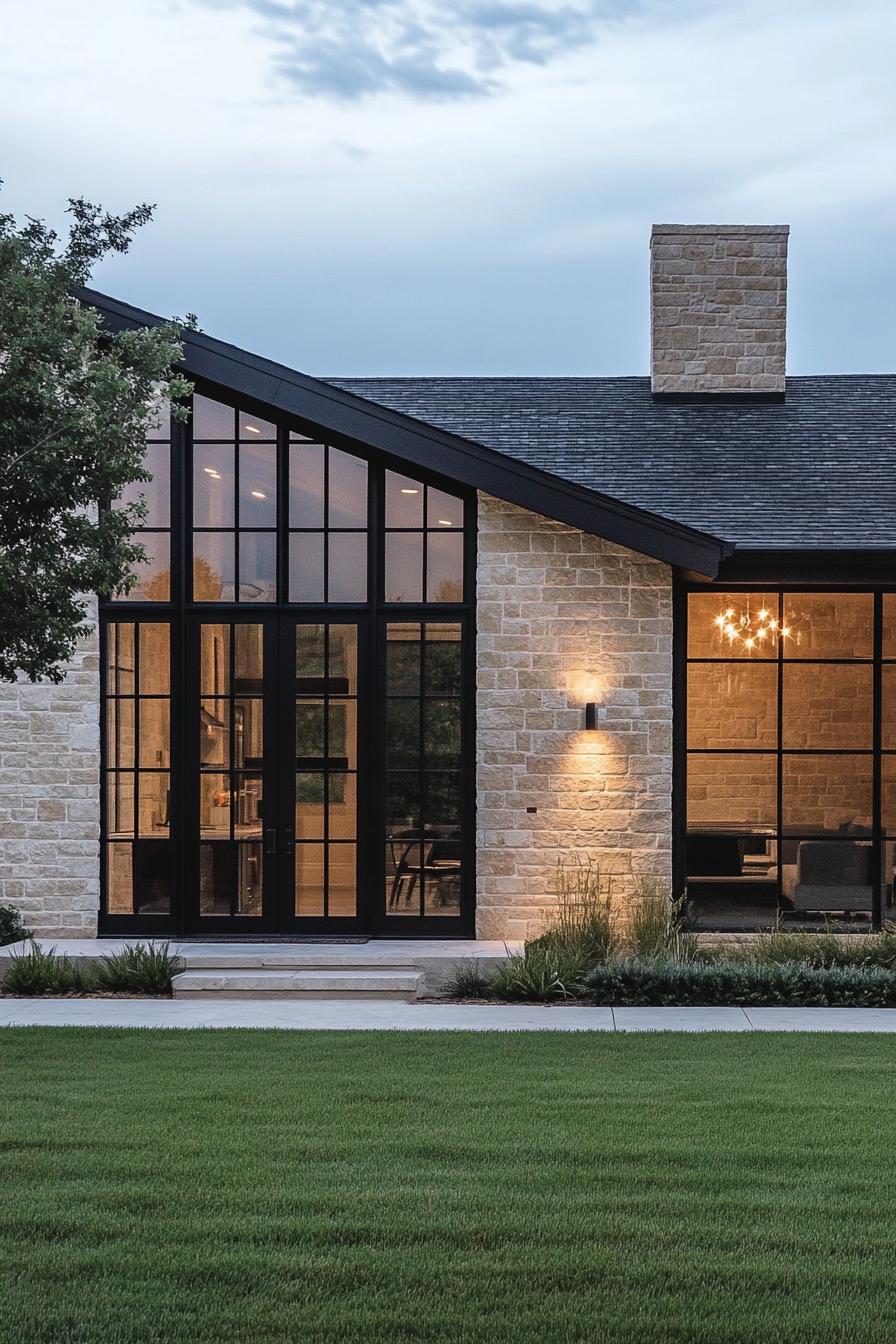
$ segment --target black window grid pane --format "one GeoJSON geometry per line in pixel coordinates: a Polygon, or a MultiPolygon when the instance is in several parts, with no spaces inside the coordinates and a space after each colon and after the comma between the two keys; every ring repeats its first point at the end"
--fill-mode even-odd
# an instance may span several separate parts
{"type": "MultiPolygon", "coordinates": [[[[420,482],[423,493],[423,525],[419,527],[384,526],[384,537],[395,535],[420,536],[422,540],[420,601],[404,603],[390,601],[385,586],[383,596],[386,604],[398,607],[404,605],[411,606],[422,605],[437,606],[454,605],[430,597],[428,589],[429,583],[429,552],[428,539],[430,535],[459,535],[464,538],[466,531],[466,507],[461,499],[464,510],[464,526],[446,530],[438,525],[431,524],[429,517],[429,497],[430,487],[424,482],[420,482]]],[[[462,567],[461,580],[462,594],[461,601],[465,600],[467,588],[466,557],[462,551],[462,567]]],[[[388,584],[385,560],[383,566],[384,584],[388,584]]]]}
{"type": "MultiPolygon", "coordinates": [[[[776,745],[773,749],[686,748],[685,761],[692,756],[750,756],[773,755],[776,760],[776,813],[773,837],[777,850],[777,883],[779,898],[783,888],[784,844],[792,845],[802,840],[823,841],[832,844],[850,839],[868,843],[871,847],[875,872],[881,874],[885,858],[883,844],[891,835],[885,831],[881,787],[882,761],[887,754],[880,745],[884,710],[881,699],[881,668],[888,663],[896,663],[896,657],[883,658],[883,595],[878,589],[873,595],[872,655],[804,658],[788,657],[785,643],[779,639],[775,657],[746,656],[689,656],[685,650],[685,670],[692,664],[720,663],[742,665],[746,663],[776,663],[779,668],[777,688],[776,745]],[[871,716],[873,744],[868,748],[784,748],[785,670],[789,668],[814,666],[870,666],[873,671],[871,716]],[[866,758],[871,760],[871,827],[867,830],[834,835],[829,830],[787,826],[785,815],[785,761],[801,757],[866,758]]],[[[782,588],[777,591],[777,620],[782,623],[788,596],[791,592],[811,591],[782,588]]],[[[689,822],[689,804],[685,789],[685,828],[689,822]]],[[[885,899],[885,876],[880,889],[880,900],[885,899]]],[[[845,596],[864,590],[843,590],[845,596]]]]}
{"type": "MultiPolygon", "coordinates": [[[[357,844],[358,826],[357,810],[353,821],[353,835],[351,839],[331,835],[331,779],[337,776],[358,779],[357,765],[344,768],[334,767],[331,752],[331,704],[357,705],[358,693],[332,692],[328,686],[337,678],[330,675],[337,670],[332,652],[331,625],[326,622],[323,626],[323,654],[324,684],[312,693],[296,692],[296,704],[322,704],[322,741],[323,755],[315,766],[313,757],[296,758],[295,778],[301,775],[318,775],[321,780],[322,814],[323,823],[321,836],[298,840],[298,844],[318,844],[323,846],[323,918],[330,916],[330,849],[333,844],[357,844]]],[[[344,742],[347,760],[357,760],[357,712],[356,708],[354,738],[344,742]]],[[[358,683],[357,650],[354,651],[355,666],[345,668],[349,685],[358,683]]],[[[351,732],[348,715],[346,715],[346,732],[351,732]]],[[[302,626],[297,628],[297,640],[302,626]]],[[[357,809],[357,791],[354,804],[357,809]]]]}

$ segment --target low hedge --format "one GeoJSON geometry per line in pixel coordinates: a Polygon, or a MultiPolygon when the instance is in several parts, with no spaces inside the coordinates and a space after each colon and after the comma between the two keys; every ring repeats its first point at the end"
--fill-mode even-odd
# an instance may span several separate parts
{"type": "Polygon", "coordinates": [[[789,1006],[896,1007],[896,972],[873,966],[815,966],[805,963],[676,962],[633,958],[610,961],[594,968],[583,978],[586,991],[599,1006],[789,1006]]]}

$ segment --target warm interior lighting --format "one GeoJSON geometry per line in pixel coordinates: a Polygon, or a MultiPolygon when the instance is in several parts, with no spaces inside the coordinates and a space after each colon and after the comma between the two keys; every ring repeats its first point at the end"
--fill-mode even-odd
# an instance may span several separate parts
{"type": "Polygon", "coordinates": [[[420,491],[416,488],[406,488],[402,487],[400,492],[404,495],[417,495],[420,491]]]}
{"type": "Polygon", "coordinates": [[[258,434],[262,433],[261,432],[260,428],[248,424],[244,426],[246,432],[251,433],[258,434]]]}
{"type": "MultiPolygon", "coordinates": [[[[748,608],[737,614],[734,608],[730,607],[713,618],[713,623],[721,636],[727,639],[729,645],[738,645],[750,652],[759,644],[763,644],[767,639],[773,646],[778,639],[790,638],[794,633],[790,626],[780,624],[764,606],[753,615],[748,608]]],[[[795,636],[797,643],[801,642],[798,631],[795,636]]]]}
{"type": "Polygon", "coordinates": [[[207,466],[203,468],[203,471],[211,477],[216,480],[221,479],[220,473],[215,469],[207,466]]]}
{"type": "Polygon", "coordinates": [[[267,495],[263,492],[258,490],[253,490],[249,493],[255,498],[260,499],[265,499],[267,495]]]}
{"type": "Polygon", "coordinates": [[[438,519],[438,524],[450,527],[453,525],[451,520],[442,519],[438,519]]]}

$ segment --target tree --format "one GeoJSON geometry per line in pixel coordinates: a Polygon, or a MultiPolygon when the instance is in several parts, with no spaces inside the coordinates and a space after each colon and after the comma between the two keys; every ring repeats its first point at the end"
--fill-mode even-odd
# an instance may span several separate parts
{"type": "Polygon", "coordinates": [[[143,205],[116,217],[79,198],[69,201],[70,228],[65,243],[42,221],[29,218],[20,228],[12,215],[0,213],[0,680],[13,681],[18,673],[58,681],[80,638],[89,631],[87,594],[127,592],[134,582],[134,568],[145,553],[130,537],[146,512],[142,501],[116,509],[98,507],[117,499],[126,485],[151,479],[142,464],[146,437],[168,399],[181,416],[177,402],[191,391],[190,384],[172,368],[182,355],[177,320],[149,329],[112,333],[104,331],[98,313],[73,298],[74,291],[88,284],[95,263],[109,253],[126,253],[136,231],[152,219],[152,207],[143,205]]]}

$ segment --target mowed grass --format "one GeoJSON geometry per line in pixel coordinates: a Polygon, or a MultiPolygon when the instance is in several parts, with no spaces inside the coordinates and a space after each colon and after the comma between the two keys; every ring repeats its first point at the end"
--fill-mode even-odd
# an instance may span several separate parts
{"type": "Polygon", "coordinates": [[[410,1341],[531,1342],[770,1341],[892,1341],[896,1336],[896,1223],[894,1042],[885,1036],[339,1033],[10,1029],[0,1032],[0,1338],[4,1344],[116,1344],[120,1342],[410,1341]]]}

